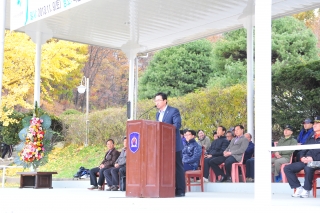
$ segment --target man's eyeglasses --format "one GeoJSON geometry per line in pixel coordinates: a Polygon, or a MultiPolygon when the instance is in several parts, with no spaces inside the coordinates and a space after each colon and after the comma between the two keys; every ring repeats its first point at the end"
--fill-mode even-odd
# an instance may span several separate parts
{"type": "Polygon", "coordinates": [[[154,102],[160,102],[164,100],[157,99],[159,100],[155,100],[154,102]]]}

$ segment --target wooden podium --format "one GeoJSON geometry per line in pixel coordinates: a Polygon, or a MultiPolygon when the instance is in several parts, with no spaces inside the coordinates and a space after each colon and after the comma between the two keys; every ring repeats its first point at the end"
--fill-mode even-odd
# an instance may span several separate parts
{"type": "Polygon", "coordinates": [[[152,197],[156,198],[175,197],[175,137],[176,139],[175,127],[172,125],[160,122],[147,120],[133,120],[127,122],[127,138],[128,146],[127,144],[126,176],[126,197],[152,197]]]}

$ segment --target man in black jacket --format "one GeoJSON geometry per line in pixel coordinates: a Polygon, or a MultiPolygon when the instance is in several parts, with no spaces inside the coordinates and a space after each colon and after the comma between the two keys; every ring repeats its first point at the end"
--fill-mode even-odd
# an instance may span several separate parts
{"type": "MultiPolygon", "coordinates": [[[[300,161],[288,165],[284,167],[284,171],[286,175],[288,181],[291,188],[296,190],[292,197],[296,197],[307,198],[309,197],[310,190],[312,189],[312,183],[315,170],[320,169],[319,167],[317,168],[308,167],[308,163],[315,161],[320,161],[320,149],[312,149],[308,150],[302,150],[299,152],[300,156],[300,161]],[[304,170],[305,175],[304,186],[302,187],[295,173],[302,171],[300,170],[304,170]]],[[[320,116],[315,117],[313,126],[314,134],[310,137],[306,141],[305,145],[312,144],[320,144],[320,116]]]]}
{"type": "Polygon", "coordinates": [[[204,159],[204,182],[208,182],[209,170],[209,161],[214,157],[223,156],[223,153],[227,147],[228,147],[229,143],[225,136],[226,128],[222,126],[217,127],[217,131],[218,139],[213,141],[211,144],[210,148],[208,149],[204,159]]]}

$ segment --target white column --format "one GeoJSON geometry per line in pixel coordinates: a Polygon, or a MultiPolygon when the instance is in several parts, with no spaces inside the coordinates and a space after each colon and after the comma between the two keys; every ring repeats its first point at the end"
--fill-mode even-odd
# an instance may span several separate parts
{"type": "Polygon", "coordinates": [[[133,107],[134,107],[133,111],[134,115],[133,116],[133,120],[136,120],[137,118],[137,109],[138,93],[138,82],[139,66],[139,57],[136,57],[135,62],[136,67],[134,77],[134,102],[133,107]]]}
{"type": "Polygon", "coordinates": [[[88,146],[89,142],[89,78],[86,78],[86,141],[85,146],[88,146]]]}
{"type": "Polygon", "coordinates": [[[130,109],[130,118],[127,119],[129,120],[133,120],[134,115],[133,117],[134,101],[134,79],[135,75],[134,67],[135,69],[134,63],[135,65],[135,59],[134,55],[130,54],[129,63],[129,81],[128,96],[128,100],[131,104],[130,109]]]}
{"type": "Polygon", "coordinates": [[[242,14],[240,15],[238,19],[240,23],[242,23],[247,32],[247,132],[251,133],[253,137],[252,139],[254,142],[254,122],[253,118],[254,114],[254,71],[253,67],[254,63],[253,56],[253,37],[254,17],[255,13],[254,0],[248,0],[247,5],[244,9],[242,14]]]}
{"type": "Polygon", "coordinates": [[[133,120],[134,118],[135,98],[134,92],[135,88],[135,63],[135,59],[140,48],[140,45],[134,41],[133,40],[129,40],[129,41],[121,46],[121,50],[125,53],[128,59],[129,63],[129,79],[128,98],[128,102],[130,102],[130,118],[127,119],[129,120],[133,120]]]}
{"type": "Polygon", "coordinates": [[[272,0],[255,1],[255,136],[256,140],[255,153],[255,202],[256,206],[261,211],[262,206],[270,205],[271,201],[271,156],[269,150],[271,146],[272,135],[271,94],[271,18],[272,0]]]}
{"type": "Polygon", "coordinates": [[[254,114],[254,85],[253,58],[253,25],[252,16],[250,16],[246,18],[248,19],[248,20],[246,28],[247,32],[247,132],[251,133],[253,137],[253,142],[254,140],[254,124],[253,126],[254,120],[253,118],[254,114]]]}
{"type": "Polygon", "coordinates": [[[2,0],[0,3],[0,14],[2,14],[0,20],[0,31],[1,29],[0,36],[0,109],[2,110],[1,104],[2,102],[2,88],[3,72],[4,54],[4,49],[5,31],[5,24],[6,6],[6,0],[2,0]]]}
{"type": "Polygon", "coordinates": [[[41,56],[42,38],[42,33],[38,31],[36,33],[36,50],[35,67],[35,76],[34,93],[34,104],[37,102],[38,107],[40,107],[40,80],[41,62],[41,56]]]}

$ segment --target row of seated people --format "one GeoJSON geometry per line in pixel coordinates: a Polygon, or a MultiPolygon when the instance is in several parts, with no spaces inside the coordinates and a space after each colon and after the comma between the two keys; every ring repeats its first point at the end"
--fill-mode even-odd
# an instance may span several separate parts
{"type": "MultiPolygon", "coordinates": [[[[204,157],[204,182],[208,182],[209,170],[211,168],[217,177],[222,176],[218,182],[231,181],[231,167],[233,163],[241,161],[243,153],[244,155],[244,164],[246,164],[246,179],[249,183],[254,181],[254,157],[252,157],[254,152],[254,145],[251,140],[252,137],[250,133],[243,134],[244,130],[243,126],[239,125],[235,127],[235,136],[230,143],[225,136],[226,129],[222,126],[218,126],[217,133],[218,138],[212,142],[204,157]],[[225,165],[225,172],[219,167],[223,162],[225,165]]],[[[296,189],[292,197],[308,197],[312,186],[312,182],[314,171],[320,168],[312,168],[307,166],[307,162],[320,161],[320,149],[315,149],[313,150],[303,150],[297,153],[298,162],[289,165],[285,167],[284,171],[288,179],[290,187],[296,189]],[[304,169],[305,175],[305,186],[301,187],[300,183],[297,178],[296,173],[304,169]]],[[[310,135],[307,137],[300,133],[298,142],[292,135],[293,133],[293,127],[289,125],[285,126],[283,131],[284,137],[277,142],[277,146],[284,146],[310,144],[320,144],[320,117],[316,116],[314,122],[307,118],[304,122],[304,133],[310,135]],[[312,124],[314,133],[310,134],[310,129],[306,128],[307,124],[312,124]]],[[[195,140],[196,135],[194,130],[188,130],[183,133],[186,139],[186,144],[183,150],[183,160],[185,171],[192,170],[196,170],[201,156],[201,147],[195,140]]],[[[281,151],[273,152],[271,162],[272,173],[276,182],[281,181],[281,174],[280,176],[281,165],[289,163],[292,155],[294,151],[287,150],[285,151],[281,151]]]]}
{"type": "Polygon", "coordinates": [[[92,190],[96,189],[103,192],[104,188],[105,181],[108,187],[106,191],[118,191],[119,187],[119,181],[126,176],[126,153],[127,141],[126,136],[123,140],[123,148],[121,153],[116,150],[114,146],[114,139],[108,139],[106,143],[108,150],[105,155],[103,160],[99,166],[95,167],[90,170],[90,182],[91,186],[87,189],[92,190]],[[96,180],[98,175],[98,181],[96,180]]]}
{"type": "MultiPolygon", "coordinates": [[[[217,139],[213,141],[210,145],[210,147],[206,150],[204,162],[204,181],[208,183],[209,169],[210,168],[213,170],[216,176],[221,176],[220,182],[227,181],[231,181],[231,167],[233,163],[241,161],[243,155],[245,152],[244,159],[249,159],[253,155],[254,149],[254,145],[251,140],[251,134],[248,133],[244,134],[244,127],[241,125],[237,125],[235,128],[235,137],[229,142],[226,138],[226,128],[223,126],[219,126],[217,129],[217,139]],[[223,163],[225,163],[225,167],[226,173],[218,166],[223,163]]],[[[183,158],[184,167],[185,171],[192,170],[197,170],[201,155],[201,145],[197,144],[195,140],[196,134],[194,130],[188,130],[183,134],[186,139],[186,144],[182,152],[183,158]]]]}
{"type": "MultiPolygon", "coordinates": [[[[313,180],[315,171],[320,169],[320,167],[310,167],[309,163],[317,161],[320,161],[320,149],[312,149],[308,150],[302,150],[297,153],[296,158],[296,162],[289,164],[284,167],[284,172],[288,181],[290,187],[296,191],[292,195],[292,197],[308,198],[310,196],[310,192],[313,187],[313,180]],[[304,186],[302,187],[300,182],[296,174],[303,170],[304,172],[304,186]]],[[[313,121],[310,119],[306,119],[304,122],[304,132],[299,134],[299,137],[304,140],[298,140],[299,144],[303,145],[320,144],[320,116],[316,116],[313,121]],[[309,129],[306,123],[312,125],[313,131],[309,129]]]]}
{"type": "MultiPolygon", "coordinates": [[[[314,137],[314,124],[318,123],[313,121],[309,118],[306,118],[302,123],[303,127],[298,136],[296,140],[292,135],[294,130],[292,126],[286,125],[284,129],[284,137],[277,142],[273,142],[278,146],[302,145],[308,144],[314,140],[307,142],[309,138],[314,137]]],[[[306,154],[308,150],[296,151],[286,150],[288,151],[280,151],[272,153],[272,173],[274,176],[274,182],[281,182],[282,180],[280,171],[283,164],[287,164],[291,161],[296,162],[300,162],[300,159],[306,154]]],[[[254,157],[245,162],[246,166],[246,177],[252,180],[254,179],[254,157]]]]}

